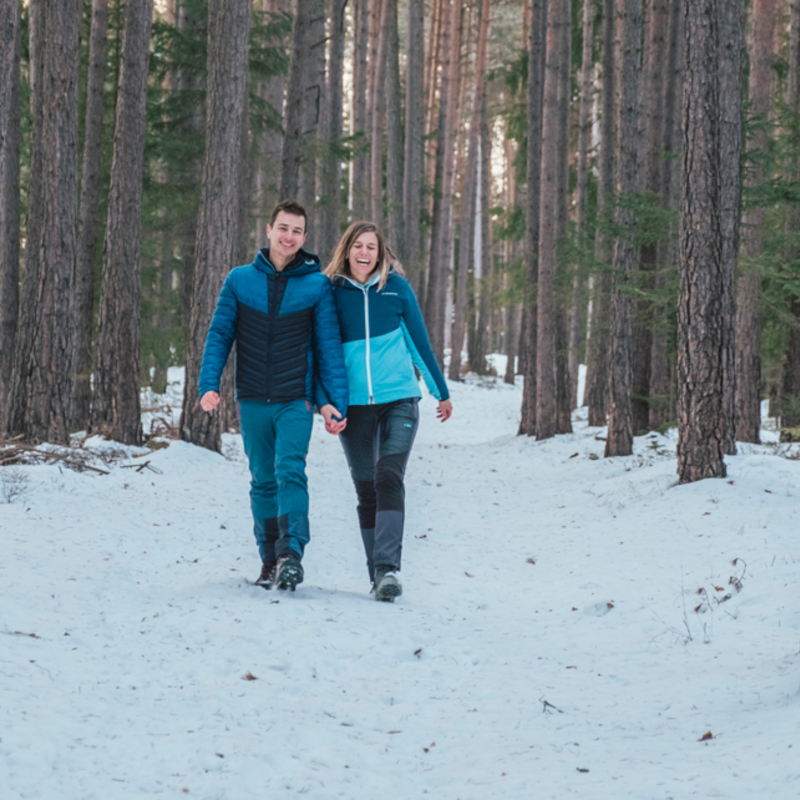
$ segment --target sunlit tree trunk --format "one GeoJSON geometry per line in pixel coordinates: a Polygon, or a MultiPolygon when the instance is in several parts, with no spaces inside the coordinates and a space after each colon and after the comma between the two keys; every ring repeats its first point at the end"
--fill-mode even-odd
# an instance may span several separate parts
{"type": "MultiPolygon", "coordinates": [[[[368,76],[369,24],[369,0],[355,0],[354,12],[354,66],[352,112],[352,135],[362,134],[362,139],[358,147],[363,148],[368,147],[369,137],[367,109],[368,76]]],[[[352,180],[351,185],[353,218],[358,219],[366,219],[369,215],[369,171],[370,155],[366,150],[355,157],[352,164],[352,180]]]]}

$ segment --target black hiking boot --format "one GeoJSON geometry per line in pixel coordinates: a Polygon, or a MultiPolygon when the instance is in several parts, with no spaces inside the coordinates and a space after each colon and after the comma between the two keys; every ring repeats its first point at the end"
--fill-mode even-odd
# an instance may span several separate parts
{"type": "Polygon", "coordinates": [[[289,589],[294,592],[297,585],[303,582],[304,573],[302,565],[299,558],[293,554],[279,557],[275,570],[273,581],[273,585],[282,590],[289,589]]]}
{"type": "Polygon", "coordinates": [[[267,561],[262,563],[262,568],[260,576],[253,584],[261,586],[266,590],[270,590],[273,584],[276,565],[276,561],[267,561]]]}
{"type": "Polygon", "coordinates": [[[388,602],[394,602],[394,599],[402,595],[402,587],[398,579],[394,567],[384,565],[375,567],[374,595],[377,601],[388,602]]]}

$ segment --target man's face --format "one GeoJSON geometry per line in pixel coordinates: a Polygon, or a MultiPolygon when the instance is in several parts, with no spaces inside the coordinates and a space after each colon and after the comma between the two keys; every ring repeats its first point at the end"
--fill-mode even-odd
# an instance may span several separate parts
{"type": "Polygon", "coordinates": [[[273,257],[277,256],[286,262],[293,257],[303,245],[306,239],[305,220],[303,216],[293,215],[281,210],[276,217],[273,225],[267,225],[266,229],[270,247],[270,252],[273,257]]]}

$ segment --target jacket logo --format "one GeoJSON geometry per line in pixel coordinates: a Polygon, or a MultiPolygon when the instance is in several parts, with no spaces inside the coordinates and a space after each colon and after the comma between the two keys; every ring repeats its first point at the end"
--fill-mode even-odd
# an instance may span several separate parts
{"type": "Polygon", "coordinates": [[[384,296],[399,296],[398,293],[385,292],[385,291],[381,293],[384,296]]]}

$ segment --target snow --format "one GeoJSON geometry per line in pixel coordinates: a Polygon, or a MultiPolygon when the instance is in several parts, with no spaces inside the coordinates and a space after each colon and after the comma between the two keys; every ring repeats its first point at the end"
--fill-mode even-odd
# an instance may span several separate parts
{"type": "MultiPolygon", "coordinates": [[[[603,459],[604,429],[587,427],[585,409],[575,412],[575,433],[540,442],[516,436],[522,387],[470,376],[452,387],[454,417],[440,425],[431,398],[423,399],[421,427],[407,472],[407,514],[402,597],[393,605],[372,602],[356,520],[354,493],[339,443],[316,420],[309,458],[312,536],[305,558],[306,580],[294,595],[250,586],[260,570],[249,517],[247,467],[238,435],[225,435],[225,457],[177,441],[153,452],[92,439],[85,443],[107,475],[52,465],[3,467],[0,488],[0,798],[289,798],[554,798],[795,798],[800,796],[800,445],[743,446],[728,462],[728,479],[676,486],[674,431],[637,438],[633,457],[603,459]]],[[[169,403],[174,424],[180,409],[180,375],[175,371],[168,398],[145,398],[152,405],[169,403]]],[[[166,413],[146,411],[143,425],[166,413]]]]}

